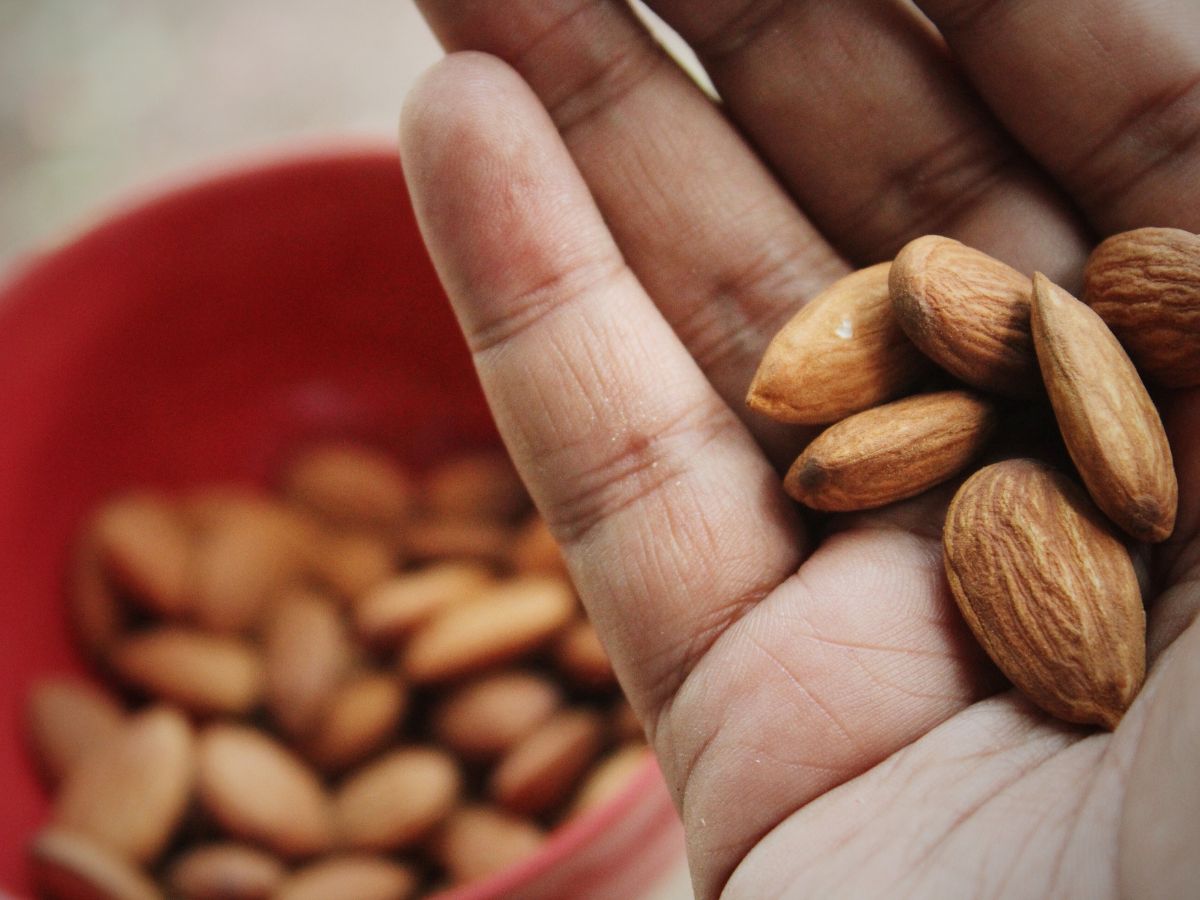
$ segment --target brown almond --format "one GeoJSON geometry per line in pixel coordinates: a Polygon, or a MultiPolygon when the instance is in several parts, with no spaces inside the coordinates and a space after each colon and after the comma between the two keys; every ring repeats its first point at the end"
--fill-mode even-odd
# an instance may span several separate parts
{"type": "Polygon", "coordinates": [[[834,282],[805,304],[769,343],[749,390],[747,404],[754,410],[779,421],[800,424],[828,424],[906,393],[930,367],[928,360],[906,336],[893,311],[889,289],[890,263],[884,262],[853,273],[834,282]]]}
{"type": "Polygon", "coordinates": [[[334,842],[334,822],[330,800],[315,772],[287,748],[256,729],[238,725],[212,724],[200,735],[198,791],[201,804],[214,819],[233,836],[264,847],[286,859],[302,858],[327,851],[334,842]]]}
{"type": "Polygon", "coordinates": [[[334,692],[320,719],[319,725],[310,736],[306,744],[306,755],[324,770],[337,771],[360,761],[381,748],[396,732],[403,718],[407,704],[407,691],[394,675],[374,672],[364,672],[347,680],[334,692]]]}
{"type": "Polygon", "coordinates": [[[377,535],[361,532],[331,535],[324,543],[316,560],[316,577],[339,597],[355,600],[394,575],[397,567],[397,555],[390,542],[377,535]]]}
{"type": "Polygon", "coordinates": [[[475,597],[493,582],[493,578],[486,567],[474,562],[446,562],[433,564],[419,571],[397,575],[371,589],[354,605],[355,627],[362,638],[373,644],[395,644],[440,611],[455,603],[475,597]]]}
{"type": "Polygon", "coordinates": [[[336,526],[351,529],[392,529],[406,519],[414,503],[415,490],[410,478],[389,455],[363,445],[346,442],[332,442],[308,448],[293,458],[282,474],[281,484],[284,495],[336,526]]]}
{"type": "Polygon", "coordinates": [[[126,625],[126,611],[116,595],[115,589],[108,579],[94,535],[89,534],[82,539],[72,559],[67,584],[67,606],[74,636],[84,650],[95,659],[104,660],[113,644],[119,639],[126,625]]]}
{"type": "Polygon", "coordinates": [[[425,509],[436,517],[451,519],[493,519],[501,521],[511,521],[525,512],[529,506],[528,495],[509,458],[501,453],[480,453],[462,457],[437,465],[427,473],[423,481],[422,497],[425,509]]]}
{"type": "Polygon", "coordinates": [[[134,862],[147,863],[157,859],[180,823],[192,793],[196,767],[195,748],[191,729],[185,718],[175,710],[158,706],[130,718],[111,739],[95,747],[71,767],[56,799],[52,818],[55,825],[80,834],[134,862]]]}
{"type": "Polygon", "coordinates": [[[509,526],[485,519],[436,518],[427,516],[413,522],[403,533],[403,548],[408,557],[417,561],[428,561],[448,559],[473,560],[500,568],[509,565],[513,533],[509,526]]]}
{"type": "Polygon", "coordinates": [[[574,684],[587,689],[606,689],[616,686],[616,680],[611,661],[593,625],[588,620],[580,620],[569,627],[555,642],[552,649],[552,654],[556,667],[574,684]]]}
{"type": "Polygon", "coordinates": [[[946,237],[931,235],[913,240],[898,253],[890,271],[889,286],[896,317],[907,336],[933,361],[972,387],[1006,396],[1027,397],[1040,394],[1041,384],[1030,331],[1029,306],[1032,287],[1028,277],[990,256],[946,237]]]}
{"type": "Polygon", "coordinates": [[[1094,250],[1086,265],[1083,298],[1113,331],[1143,374],[1149,379],[1168,388],[1200,387],[1200,235],[1174,228],[1142,228],[1110,236],[1094,250]]]}
{"type": "Polygon", "coordinates": [[[205,845],[190,849],[171,866],[166,875],[166,882],[172,893],[184,900],[270,900],[286,877],[286,869],[278,859],[263,851],[247,845],[227,842],[205,845]]]}
{"type": "Polygon", "coordinates": [[[465,759],[475,761],[493,759],[507,752],[555,713],[563,703],[563,691],[554,681],[533,672],[508,671],[489,675],[463,685],[451,693],[434,709],[431,725],[437,739],[465,759]]]}
{"type": "Polygon", "coordinates": [[[952,592],[973,633],[1000,669],[1029,700],[1050,714],[1070,722],[1098,724],[1113,730],[1141,687],[1145,668],[1145,618],[1135,572],[1128,552],[1082,490],[1062,474],[1035,460],[1017,459],[986,466],[963,483],[949,507],[944,534],[945,567],[952,592]]]}
{"type": "Polygon", "coordinates": [[[97,749],[120,731],[125,718],[123,711],[110,695],[92,684],[72,678],[53,677],[40,680],[32,688],[28,697],[26,721],[31,745],[41,770],[52,784],[59,782],[80,758],[97,749]]]}
{"type": "Polygon", "coordinates": [[[179,705],[196,714],[245,714],[258,705],[263,692],[263,667],[261,653],[256,646],[240,638],[212,634],[180,626],[164,626],[135,634],[123,640],[112,650],[111,663],[116,674],[128,685],[153,696],[179,705]]]}
{"type": "Polygon", "coordinates": [[[411,846],[443,820],[456,805],[462,789],[462,777],[452,757],[438,749],[426,747],[407,747],[393,751],[355,773],[338,789],[335,799],[341,836],[345,845],[356,850],[389,852],[411,846]]]}
{"type": "Polygon", "coordinates": [[[434,855],[456,883],[464,883],[478,880],[507,868],[525,859],[537,851],[545,841],[545,834],[529,820],[490,806],[476,805],[460,808],[449,817],[434,843],[434,855]]]}
{"type": "Polygon", "coordinates": [[[291,593],[274,607],[264,629],[264,668],[266,703],[273,718],[284,732],[294,737],[302,737],[314,729],[331,698],[342,682],[353,660],[354,648],[340,610],[331,600],[309,591],[298,590],[291,593]]]}
{"type": "Polygon", "coordinates": [[[573,591],[567,581],[543,576],[524,576],[509,580],[470,600],[454,605],[429,621],[413,635],[402,658],[402,669],[414,682],[425,683],[452,679],[520,658],[548,641],[572,619],[576,608],[573,591]]]}
{"type": "Polygon", "coordinates": [[[560,546],[541,517],[535,514],[529,518],[516,534],[513,540],[511,551],[513,567],[516,572],[522,574],[544,574],[566,577],[567,573],[566,563],[560,546]]]}
{"type": "Polygon", "coordinates": [[[151,879],[142,871],[123,857],[77,833],[51,826],[39,832],[30,847],[32,875],[40,896],[52,900],[162,900],[163,895],[151,879]]]}
{"type": "Polygon", "coordinates": [[[992,402],[972,392],[955,390],[913,396],[854,415],[826,429],[806,447],[785,476],[784,489],[791,497],[812,508],[833,511],[850,511],[874,508],[912,497],[954,476],[976,458],[996,428],[996,413],[992,402]]]}
{"type": "Polygon", "coordinates": [[[193,543],[191,530],[179,508],[165,498],[149,492],[130,493],[109,501],[97,513],[92,526],[102,562],[115,583],[124,589],[132,599],[156,614],[170,617],[182,614],[189,604],[189,575],[193,543]]]}
{"type": "Polygon", "coordinates": [[[610,715],[610,727],[617,740],[645,742],[646,736],[642,723],[634,710],[627,700],[622,697],[614,706],[610,715]]]}
{"type": "Polygon", "coordinates": [[[543,813],[561,804],[600,750],[604,732],[602,720],[596,713],[585,709],[573,709],[558,713],[525,738],[503,757],[493,772],[489,782],[489,795],[506,808],[521,814],[534,815],[543,813]]]}
{"type": "Polygon", "coordinates": [[[1129,357],[1098,314],[1039,273],[1034,276],[1033,332],[1044,381],[1066,446],[1093,500],[1119,527],[1138,540],[1154,542],[1165,540],[1173,531],[1178,499],[1178,487],[1170,447],[1159,414],[1129,357]]]}
{"type": "Polygon", "coordinates": [[[290,877],[275,896],[274,900],[371,900],[404,900],[414,894],[418,885],[417,876],[410,867],[379,856],[347,854],[328,858],[299,870],[290,877]]]}
{"type": "Polygon", "coordinates": [[[600,760],[583,781],[575,796],[568,815],[578,815],[605,805],[623,792],[637,773],[643,770],[651,756],[649,748],[642,741],[635,741],[618,747],[600,760]]]}

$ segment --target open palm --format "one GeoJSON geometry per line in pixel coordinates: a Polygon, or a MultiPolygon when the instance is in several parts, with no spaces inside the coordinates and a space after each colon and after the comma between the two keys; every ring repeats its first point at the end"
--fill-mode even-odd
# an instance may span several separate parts
{"type": "Polygon", "coordinates": [[[851,267],[886,259],[913,236],[941,232],[1073,288],[1096,237],[1145,224],[1200,230],[1200,6],[1192,0],[919,0],[652,2],[697,50],[723,99],[715,104],[660,50],[619,0],[424,0],[423,10],[448,49],[485,51],[450,55],[415,88],[405,108],[402,154],[423,230],[463,325],[504,438],[565,551],[583,598],[645,723],[683,817],[698,896],[1186,896],[1200,887],[1200,624],[1200,392],[1162,398],[1182,488],[1177,534],[1150,557],[1150,679],[1114,735],[1052,722],[1005,686],[965,631],[941,575],[939,533],[944,494],[810,528],[782,493],[777,470],[806,438],[748,413],[742,398],[766,342],[803,301],[851,267]]]}

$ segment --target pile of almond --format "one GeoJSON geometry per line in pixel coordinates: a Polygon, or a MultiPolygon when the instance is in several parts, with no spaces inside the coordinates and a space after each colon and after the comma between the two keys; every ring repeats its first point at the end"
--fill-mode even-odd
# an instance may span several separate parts
{"type": "Polygon", "coordinates": [[[945,236],[923,236],[906,245],[893,261],[864,269],[838,281],[803,308],[771,341],[748,393],[749,407],[783,422],[827,426],[800,454],[783,481],[789,495],[816,511],[862,511],[910,498],[961,475],[990,454],[992,459],[962,483],[949,506],[943,532],[945,570],[952,594],[976,638],[1011,682],[1044,711],[1067,721],[1115,727],[1141,687],[1145,670],[1145,614],[1128,544],[1165,541],[1174,529],[1178,489],[1171,451],[1157,408],[1142,379],[1165,391],[1200,386],[1200,236],[1171,228],[1144,228],[1111,236],[1094,250],[1085,268],[1082,302],[1038,272],[1031,277],[945,236]],[[1038,405],[1052,409],[1065,453],[1012,454],[1038,405]]]}
{"type": "Polygon", "coordinates": [[[43,680],[31,692],[27,713],[31,748],[54,795],[50,822],[31,844],[34,879],[43,895],[64,900],[178,897],[193,900],[394,900],[481,878],[534,853],[552,829],[613,797],[647,758],[641,727],[620,695],[611,666],[568,581],[558,547],[535,513],[506,457],[466,456],[415,477],[386,455],[357,444],[329,443],[306,448],[287,463],[272,494],[236,486],[212,486],[176,495],[141,489],[108,500],[88,521],[70,573],[69,606],[79,640],[113,689],[66,677],[43,680]]]}

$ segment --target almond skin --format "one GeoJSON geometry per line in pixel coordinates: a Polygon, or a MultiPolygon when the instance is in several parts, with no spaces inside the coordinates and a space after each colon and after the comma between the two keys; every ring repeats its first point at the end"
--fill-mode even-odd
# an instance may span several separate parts
{"type": "Polygon", "coordinates": [[[474,562],[445,562],[432,564],[422,570],[397,575],[374,587],[359,599],[354,607],[355,628],[364,640],[380,646],[394,645],[437,613],[453,604],[476,596],[492,583],[493,579],[487,567],[474,562]]]}
{"type": "Polygon", "coordinates": [[[832,511],[852,511],[878,507],[914,496],[954,476],[975,459],[995,430],[996,412],[991,402],[972,392],[956,390],[914,396],[859,413],[829,427],[806,447],[785,476],[784,489],[790,496],[811,508],[832,511]]]}
{"type": "Polygon", "coordinates": [[[142,632],[125,639],[112,650],[111,663],[115,672],[128,685],[169,702],[175,703],[198,715],[247,713],[258,705],[263,692],[263,669],[261,653],[256,646],[240,638],[209,634],[195,629],[173,626],[166,626],[142,632]]]}
{"type": "Polygon", "coordinates": [[[98,543],[93,534],[86,534],[80,542],[72,558],[67,587],[67,604],[74,637],[86,652],[96,660],[104,660],[108,652],[120,637],[126,625],[127,611],[116,595],[115,590],[106,573],[98,543]]]}
{"type": "Polygon", "coordinates": [[[285,496],[336,526],[352,529],[393,529],[406,519],[414,503],[416,492],[411,480],[389,455],[357,444],[335,442],[307,448],[292,459],[282,475],[282,488],[285,496]]]}
{"type": "Polygon", "coordinates": [[[499,804],[516,813],[534,815],[548,811],[562,803],[582,774],[586,771],[601,748],[604,729],[602,719],[595,713],[584,708],[563,711],[547,721],[518,744],[502,759],[493,771],[489,784],[489,793],[499,804]]]}
{"type": "Polygon", "coordinates": [[[881,263],[840,278],[813,298],[777,333],[768,346],[748,391],[747,406],[778,421],[800,424],[828,424],[903,394],[930,368],[928,361],[906,336],[893,311],[889,290],[890,263],[881,263]]]}
{"type": "Polygon", "coordinates": [[[78,833],[49,826],[40,832],[31,844],[30,855],[34,881],[39,889],[39,895],[54,900],[162,900],[163,896],[153,881],[127,860],[78,833]]]}
{"type": "Polygon", "coordinates": [[[541,517],[535,514],[528,519],[519,529],[514,537],[511,550],[513,567],[516,572],[522,574],[546,574],[564,577],[567,575],[567,568],[560,546],[541,517]]]}
{"type": "Polygon", "coordinates": [[[447,696],[433,711],[432,728],[438,740],[467,760],[480,761],[493,759],[509,750],[538,727],[563,705],[563,690],[554,681],[533,672],[510,671],[493,674],[465,684],[447,696]]]}
{"type": "Polygon", "coordinates": [[[1179,491],[1170,447],[1159,414],[1128,355],[1097,313],[1039,273],[1035,275],[1032,320],[1035,343],[1044,381],[1066,446],[1093,500],[1120,528],[1138,540],[1154,542],[1165,540],[1173,531],[1179,491]]]}
{"type": "Polygon", "coordinates": [[[405,900],[414,894],[418,883],[415,873],[408,867],[388,859],[369,855],[342,855],[328,858],[303,868],[292,875],[274,896],[272,900],[332,900],[337,897],[346,900],[405,900]]]}
{"type": "Polygon", "coordinates": [[[1094,250],[1086,266],[1083,299],[1102,317],[1118,338],[1145,377],[1169,389],[1200,386],[1200,235],[1173,228],[1143,228],[1110,236],[1094,250]]]}
{"type": "Polygon", "coordinates": [[[446,817],[457,803],[462,789],[462,778],[452,757],[437,748],[409,747],[392,752],[351,776],[336,793],[336,806],[340,832],[344,845],[358,850],[387,852],[410,846],[423,837],[446,817]]]}
{"type": "Polygon", "coordinates": [[[490,519],[505,522],[514,520],[529,508],[529,497],[508,456],[497,453],[481,453],[458,458],[436,466],[426,474],[422,487],[423,506],[433,517],[472,519],[490,519]]]}
{"type": "Polygon", "coordinates": [[[407,691],[393,674],[364,672],[345,681],[330,698],[317,727],[310,736],[306,745],[306,754],[323,770],[336,771],[358,762],[383,746],[397,731],[407,707],[407,691]]]}
{"type": "Polygon", "coordinates": [[[978,471],[962,485],[949,507],[944,532],[945,568],[953,595],[974,635],[998,667],[1028,699],[1051,715],[1070,722],[1097,724],[1113,730],[1141,687],[1145,669],[1145,620],[1138,583],[1129,554],[1085,493],[1064,475],[1035,460],[1021,459],[992,464],[978,471]]]}
{"type": "Polygon", "coordinates": [[[604,805],[623,792],[631,780],[644,767],[651,756],[649,748],[642,741],[634,741],[617,748],[599,761],[583,781],[571,805],[570,815],[577,815],[604,805]]]}
{"type": "Polygon", "coordinates": [[[247,845],[232,843],[218,843],[191,849],[171,866],[166,876],[166,882],[174,894],[186,900],[269,900],[286,877],[286,870],[280,861],[266,852],[247,845]]]}
{"type": "Polygon", "coordinates": [[[989,255],[945,237],[930,235],[913,240],[899,252],[890,270],[889,285],[895,315],[907,336],[933,361],[969,385],[1001,396],[1028,397],[1039,395],[1041,384],[1030,331],[1029,308],[1032,286],[1029,278],[989,255]]]}
{"type": "Polygon", "coordinates": [[[482,805],[475,805],[458,809],[447,821],[434,842],[434,854],[456,883],[471,882],[506,868],[526,858],[538,850],[545,841],[545,835],[529,820],[496,808],[482,805]]]}
{"type": "Polygon", "coordinates": [[[170,617],[182,614],[189,604],[189,579],[192,549],[192,534],[181,511],[165,498],[149,492],[129,494],[111,501],[101,508],[94,521],[93,528],[103,563],[115,582],[125,589],[130,597],[153,613],[170,617]]]}
{"type": "Polygon", "coordinates": [[[297,859],[327,851],[334,843],[334,823],[330,800],[316,774],[287,748],[255,729],[243,726],[215,724],[208,727],[200,736],[198,790],[201,805],[231,835],[262,846],[286,859],[297,859]]]}
{"type": "Polygon", "coordinates": [[[195,783],[196,759],[192,730],[182,715],[174,710],[160,706],[134,716],[109,740],[91,750],[70,769],[54,804],[53,823],[65,830],[77,832],[131,861],[145,863],[154,861],[167,844],[182,819],[195,783]]]}
{"type": "Polygon", "coordinates": [[[36,683],[30,692],[26,717],[30,741],[41,770],[52,784],[60,781],[77,761],[118,733],[125,719],[125,714],[112,697],[100,689],[86,682],[67,678],[46,678],[36,683]]]}
{"type": "Polygon", "coordinates": [[[572,683],[582,688],[594,690],[614,687],[617,682],[611,662],[593,625],[588,620],[580,620],[571,625],[554,643],[552,654],[556,668],[572,683]]]}

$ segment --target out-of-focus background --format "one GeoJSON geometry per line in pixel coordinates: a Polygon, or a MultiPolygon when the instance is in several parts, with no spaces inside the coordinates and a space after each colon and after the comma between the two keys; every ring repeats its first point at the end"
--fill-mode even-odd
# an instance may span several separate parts
{"type": "MultiPolygon", "coordinates": [[[[401,99],[418,75],[442,53],[413,3],[403,0],[0,0],[0,273],[19,258],[72,233],[129,196],[239,157],[364,138],[394,140],[401,99]]],[[[682,861],[654,900],[681,900],[692,896],[682,861]]],[[[653,21],[661,40],[696,74],[700,68],[676,36],[653,21]]]]}

